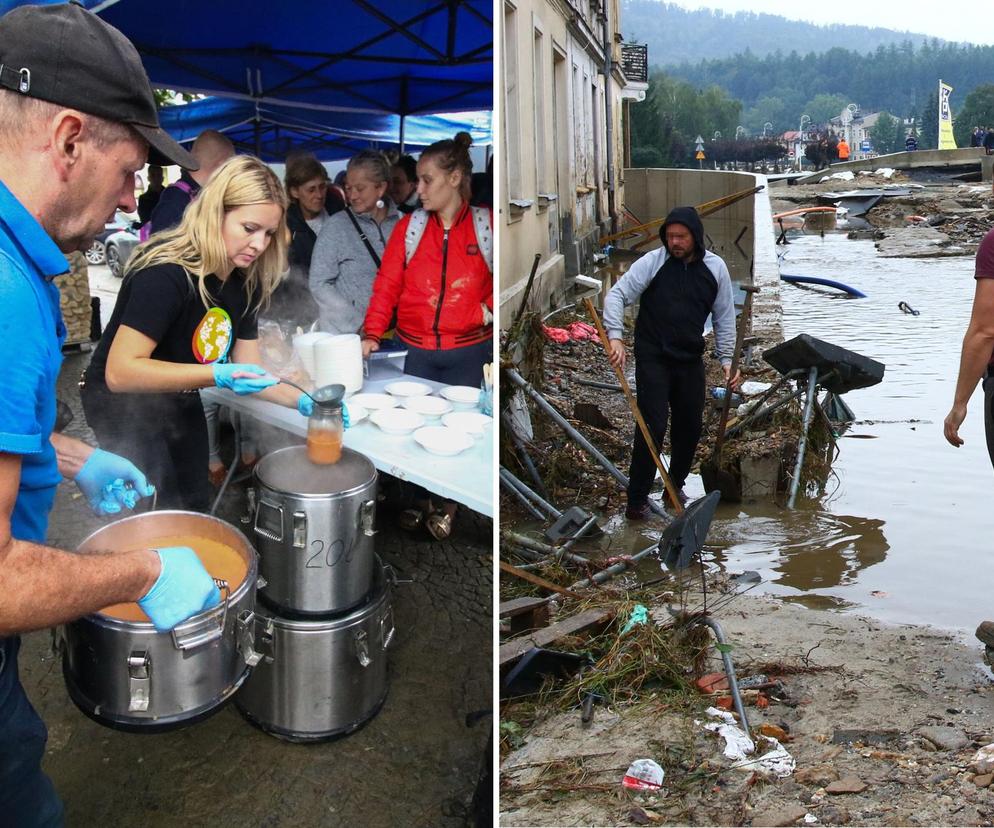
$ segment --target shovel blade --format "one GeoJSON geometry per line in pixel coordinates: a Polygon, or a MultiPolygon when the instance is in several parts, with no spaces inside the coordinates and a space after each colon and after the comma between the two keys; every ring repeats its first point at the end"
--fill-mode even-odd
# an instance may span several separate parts
{"type": "Polygon", "coordinates": [[[704,486],[705,492],[710,493],[716,491],[720,493],[720,499],[725,502],[739,503],[742,499],[741,485],[739,479],[729,471],[720,467],[713,459],[701,464],[700,472],[704,486]]]}

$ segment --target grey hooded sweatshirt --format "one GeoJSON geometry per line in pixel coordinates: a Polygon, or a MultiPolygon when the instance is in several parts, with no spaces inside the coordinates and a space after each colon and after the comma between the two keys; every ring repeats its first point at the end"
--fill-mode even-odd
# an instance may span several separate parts
{"type": "MultiPolygon", "coordinates": [[[[378,268],[346,211],[340,211],[326,219],[316,240],[310,265],[309,282],[310,290],[320,309],[321,330],[336,334],[357,333],[363,323],[378,268]]],[[[387,216],[379,226],[369,214],[354,214],[361,229],[381,260],[388,239],[401,216],[393,202],[388,200],[387,216]]]]}

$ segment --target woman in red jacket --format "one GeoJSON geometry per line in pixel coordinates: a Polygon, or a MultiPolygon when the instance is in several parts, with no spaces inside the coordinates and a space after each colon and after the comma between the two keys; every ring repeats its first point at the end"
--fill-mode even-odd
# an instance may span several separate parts
{"type": "MultiPolygon", "coordinates": [[[[468,133],[459,133],[452,139],[436,142],[423,151],[417,165],[418,191],[423,207],[400,221],[389,239],[374,285],[363,328],[363,356],[379,349],[379,342],[396,313],[396,335],[408,348],[404,372],[446,384],[480,386],[483,366],[493,359],[492,216],[487,208],[470,207],[464,195],[473,172],[468,150],[472,140],[468,133]]],[[[424,524],[438,540],[448,536],[457,505],[447,501],[440,511],[434,511],[426,490],[416,493],[416,507],[402,514],[401,525],[412,530],[424,524]]]]}

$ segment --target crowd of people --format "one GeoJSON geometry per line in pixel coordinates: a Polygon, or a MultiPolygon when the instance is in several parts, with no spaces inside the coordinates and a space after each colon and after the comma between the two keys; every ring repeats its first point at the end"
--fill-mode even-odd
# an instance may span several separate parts
{"type": "Polygon", "coordinates": [[[971,142],[970,146],[975,148],[980,147],[985,149],[988,155],[994,154],[994,127],[975,126],[971,134],[971,142]]]}

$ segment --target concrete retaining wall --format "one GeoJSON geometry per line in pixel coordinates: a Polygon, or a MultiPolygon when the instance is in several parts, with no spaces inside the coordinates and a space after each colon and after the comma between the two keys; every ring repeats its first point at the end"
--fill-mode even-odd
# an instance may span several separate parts
{"type": "Polygon", "coordinates": [[[871,171],[883,168],[890,168],[903,170],[927,168],[965,167],[975,163],[979,166],[982,158],[986,155],[984,148],[962,148],[953,150],[921,150],[913,152],[899,152],[856,161],[840,162],[818,172],[813,172],[802,178],[795,179],[800,184],[819,182],[823,176],[838,172],[847,171],[856,172],[866,170],[871,171]]]}

